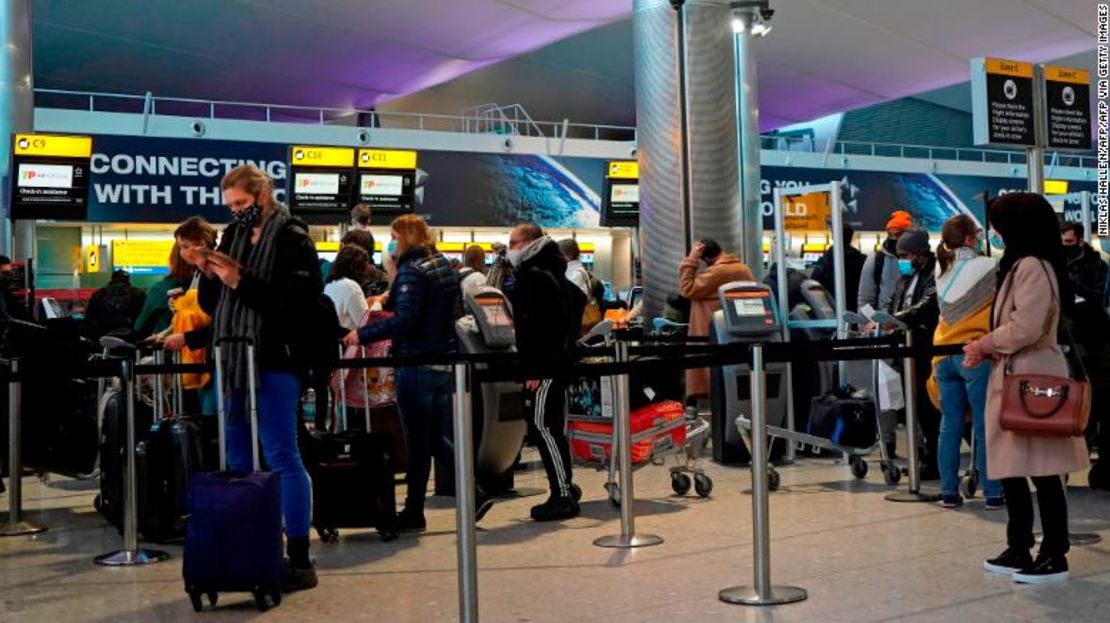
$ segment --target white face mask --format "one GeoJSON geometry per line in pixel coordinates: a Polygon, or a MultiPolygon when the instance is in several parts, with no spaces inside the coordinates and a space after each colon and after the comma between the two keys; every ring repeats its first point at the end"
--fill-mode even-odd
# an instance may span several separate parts
{"type": "Polygon", "coordinates": [[[510,249],[507,253],[507,257],[510,263],[514,268],[518,268],[521,262],[522,250],[514,250],[510,249]]]}

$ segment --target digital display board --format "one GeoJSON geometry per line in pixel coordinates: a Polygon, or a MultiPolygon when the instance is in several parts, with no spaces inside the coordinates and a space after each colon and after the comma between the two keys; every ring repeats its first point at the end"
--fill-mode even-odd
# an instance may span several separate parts
{"type": "Polygon", "coordinates": [[[311,223],[334,223],[347,220],[352,206],[355,150],[351,148],[308,146],[293,146],[290,150],[290,170],[288,196],[291,211],[311,223]]]}
{"type": "Polygon", "coordinates": [[[412,213],[422,198],[422,193],[417,190],[417,152],[404,150],[360,149],[358,156],[358,183],[357,202],[370,206],[372,222],[385,223],[400,215],[412,213]]]}
{"type": "Polygon", "coordinates": [[[638,163],[633,161],[608,162],[601,225],[610,227],[637,226],[639,222],[639,205],[640,201],[638,163]]]}
{"type": "Polygon", "coordinates": [[[27,134],[16,134],[13,141],[11,200],[12,219],[85,220],[87,211],[92,139],[88,137],[27,134]]]}
{"type": "Polygon", "coordinates": [[[1034,69],[1031,63],[995,58],[972,59],[971,79],[973,102],[973,119],[974,141],[976,145],[1019,146],[1032,146],[1036,144],[1034,106],[1034,69]]]}

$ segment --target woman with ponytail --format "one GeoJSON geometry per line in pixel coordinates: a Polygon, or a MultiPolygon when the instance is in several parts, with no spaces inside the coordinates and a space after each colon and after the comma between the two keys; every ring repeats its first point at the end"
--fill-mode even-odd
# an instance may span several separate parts
{"type": "MultiPolygon", "coordinates": [[[[934,345],[964,344],[978,339],[990,332],[990,312],[996,289],[996,266],[994,261],[980,255],[979,248],[983,233],[973,218],[967,215],[959,215],[949,219],[943,226],[942,241],[937,248],[939,267],[937,286],[940,319],[934,335],[934,345]]],[[[960,450],[964,432],[966,412],[971,411],[976,465],[981,478],[988,511],[1005,508],[1001,484],[996,480],[987,480],[984,417],[991,364],[988,359],[973,367],[964,367],[964,355],[933,358],[933,373],[939,392],[941,419],[938,446],[938,463],[941,479],[941,505],[948,508],[960,507],[964,503],[958,489],[959,481],[960,450]]]]}

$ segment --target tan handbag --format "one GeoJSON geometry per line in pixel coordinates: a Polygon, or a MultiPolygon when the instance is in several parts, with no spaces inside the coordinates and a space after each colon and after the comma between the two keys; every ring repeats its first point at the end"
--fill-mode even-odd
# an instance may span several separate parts
{"type": "MultiPolygon", "coordinates": [[[[1091,388],[1088,375],[1081,358],[1075,351],[1074,341],[1065,321],[1065,331],[1083,378],[1078,380],[1072,378],[1041,374],[1013,374],[1013,360],[1017,353],[1006,358],[1004,373],[1000,426],[1002,430],[1031,436],[1054,437],[1075,437],[1084,435],[1088,424],[1091,406],[1091,388]]],[[[1059,307],[1058,295],[1053,287],[1052,291],[1054,303],[1059,307]]],[[[1040,262],[1042,268],[1047,273],[1044,263],[1040,262]]]]}

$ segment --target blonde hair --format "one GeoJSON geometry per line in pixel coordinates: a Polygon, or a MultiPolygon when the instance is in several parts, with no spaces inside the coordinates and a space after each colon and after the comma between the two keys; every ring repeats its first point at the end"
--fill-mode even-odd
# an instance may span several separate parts
{"type": "Polygon", "coordinates": [[[231,188],[239,188],[258,199],[273,192],[273,179],[263,171],[254,165],[250,164],[244,164],[232,169],[221,179],[221,190],[227,190],[231,188]]]}
{"type": "Polygon", "coordinates": [[[417,247],[425,247],[435,250],[435,240],[430,229],[424,219],[416,215],[409,214],[398,217],[391,223],[391,230],[397,234],[397,242],[396,257],[400,258],[411,249],[417,247]]]}

